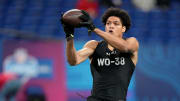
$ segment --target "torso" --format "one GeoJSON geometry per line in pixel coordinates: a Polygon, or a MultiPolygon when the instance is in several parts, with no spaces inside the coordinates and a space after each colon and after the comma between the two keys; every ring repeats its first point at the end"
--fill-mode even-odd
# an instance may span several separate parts
{"type": "Polygon", "coordinates": [[[106,99],[110,101],[112,100],[115,101],[121,99],[126,99],[127,91],[135,66],[137,60],[138,59],[134,57],[134,54],[129,53],[125,53],[121,52],[118,50],[111,47],[108,47],[108,44],[104,41],[100,42],[99,42],[93,54],[90,59],[91,59],[91,71],[93,78],[93,83],[92,96],[95,96],[101,98],[106,99]],[[134,58],[134,62],[133,60],[134,58]]]}

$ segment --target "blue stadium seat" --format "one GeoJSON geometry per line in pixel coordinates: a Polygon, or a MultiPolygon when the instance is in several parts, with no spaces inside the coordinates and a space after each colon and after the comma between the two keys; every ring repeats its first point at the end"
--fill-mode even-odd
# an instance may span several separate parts
{"type": "MultiPolygon", "coordinates": [[[[37,34],[46,34],[53,33],[53,34],[58,36],[59,37],[64,37],[61,25],[59,21],[60,15],[60,13],[75,8],[76,2],[78,0],[37,0],[1,0],[0,3],[0,14],[3,16],[0,16],[0,27],[5,28],[12,28],[20,30],[26,30],[34,32],[37,32],[37,34]]],[[[170,9],[165,11],[157,9],[147,12],[140,11],[139,9],[135,8],[130,1],[123,1],[123,5],[121,7],[129,12],[130,15],[132,20],[132,29],[127,33],[129,33],[143,39],[146,37],[163,36],[163,38],[169,38],[158,33],[160,33],[167,32],[171,36],[179,36],[180,20],[180,4],[179,2],[178,4],[176,0],[172,1],[170,9]],[[153,33],[157,33],[154,36],[153,33]]],[[[101,21],[101,16],[107,8],[103,6],[100,5],[99,10],[99,15],[94,20],[95,25],[99,28],[104,30],[104,26],[101,21]]],[[[88,37],[83,33],[87,33],[87,29],[78,29],[77,32],[79,32],[81,37],[88,37]]]]}

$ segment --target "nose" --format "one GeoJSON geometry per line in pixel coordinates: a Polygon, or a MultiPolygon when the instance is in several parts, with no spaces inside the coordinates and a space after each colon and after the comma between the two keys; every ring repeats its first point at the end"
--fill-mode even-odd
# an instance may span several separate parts
{"type": "Polygon", "coordinates": [[[112,25],[111,23],[109,26],[110,29],[113,29],[114,27],[113,23],[112,25]]]}

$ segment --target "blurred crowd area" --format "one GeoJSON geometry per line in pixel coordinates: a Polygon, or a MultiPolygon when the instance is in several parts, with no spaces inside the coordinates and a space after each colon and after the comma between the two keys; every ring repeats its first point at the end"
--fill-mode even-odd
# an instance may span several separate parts
{"type": "MultiPolygon", "coordinates": [[[[65,36],[59,20],[62,13],[68,10],[77,8],[78,9],[82,9],[87,11],[91,16],[94,20],[95,25],[100,28],[104,30],[104,26],[101,22],[101,17],[103,13],[107,8],[112,7],[118,7],[127,10],[131,17],[132,21],[132,27],[128,33],[128,35],[132,35],[135,36],[141,40],[145,39],[154,39],[154,37],[159,38],[168,39],[175,38],[179,37],[179,33],[180,21],[179,22],[180,14],[180,1],[178,0],[50,0],[0,0],[0,15],[1,13],[0,20],[0,38],[4,39],[9,38],[19,38],[17,37],[33,39],[37,38],[38,39],[43,38],[64,39],[65,36]]],[[[76,29],[75,39],[99,39],[99,37],[94,34],[90,37],[87,36],[87,29],[81,28],[76,29]]]]}
{"type": "MultiPolygon", "coordinates": [[[[132,36],[136,37],[140,42],[140,57],[137,71],[135,81],[140,81],[140,83],[136,85],[139,90],[135,91],[136,95],[143,96],[136,99],[128,101],[179,101],[180,93],[180,88],[179,86],[180,82],[178,78],[180,76],[178,72],[179,60],[178,62],[180,47],[179,49],[180,35],[180,0],[0,0],[0,59],[1,63],[0,74],[0,101],[65,101],[65,99],[69,101],[82,101],[72,97],[76,96],[70,91],[78,86],[72,83],[77,80],[77,76],[69,73],[78,74],[67,68],[67,78],[64,80],[63,78],[59,79],[59,75],[65,78],[66,74],[62,73],[57,73],[56,68],[53,64],[57,62],[59,58],[54,58],[57,54],[50,55],[50,53],[59,53],[59,57],[63,58],[61,63],[58,68],[63,68],[67,66],[64,57],[64,48],[60,49],[56,47],[50,50],[49,47],[60,45],[55,42],[63,43],[65,39],[65,34],[60,23],[60,17],[63,12],[72,9],[82,9],[87,11],[91,16],[96,26],[104,31],[104,26],[101,22],[101,17],[105,10],[110,7],[118,7],[127,10],[132,20],[132,28],[124,35],[128,37],[132,36]],[[159,94],[159,96],[153,97],[159,93],[154,94],[152,90],[150,93],[144,93],[146,87],[141,86],[144,82],[148,85],[150,81],[155,82],[157,79],[169,84],[162,87],[169,88],[165,94],[159,94]],[[52,100],[54,96],[46,92],[51,90],[51,87],[54,86],[52,93],[58,97],[59,90],[63,92],[70,89],[69,95],[61,93],[61,96],[69,96],[73,98],[59,98],[52,100]],[[17,100],[19,95],[19,91],[24,92],[26,98],[22,100],[17,100]],[[29,82],[33,79],[36,83],[32,86],[24,87],[29,82]],[[67,84],[67,88],[57,88],[57,92],[55,87],[58,86],[66,87],[65,84],[67,84]],[[42,44],[49,45],[47,49],[42,44]],[[171,67],[175,69],[170,74],[171,67]],[[47,40],[54,44],[45,43],[47,40]],[[48,85],[49,80],[54,83],[48,85]],[[40,79],[46,80],[44,81],[37,81],[40,79]],[[154,79],[149,79],[149,77],[156,78],[154,79]],[[160,95],[161,100],[157,99],[160,95]],[[156,69],[152,69],[152,67],[157,67],[156,69]],[[43,85],[47,82],[47,86],[43,85]],[[163,98],[164,95],[168,98],[163,98]],[[43,53],[44,50],[48,50],[47,51],[43,53]],[[21,90],[25,88],[27,90],[21,90]],[[41,49],[37,48],[41,47],[41,49]]],[[[86,28],[79,28],[75,30],[75,40],[81,40],[77,44],[82,44],[83,42],[92,39],[103,40],[95,34],[88,36],[86,28]]],[[[157,86],[150,86],[156,91],[157,86]]],[[[86,82],[82,85],[86,90],[86,82]]],[[[82,81],[88,79],[82,76],[82,81]]],[[[159,86],[164,83],[158,82],[159,86]]],[[[84,71],[79,71],[78,73],[82,73],[84,71]]],[[[86,65],[85,63],[82,67],[86,65]]],[[[62,47],[65,47],[61,44],[62,47]]]]}

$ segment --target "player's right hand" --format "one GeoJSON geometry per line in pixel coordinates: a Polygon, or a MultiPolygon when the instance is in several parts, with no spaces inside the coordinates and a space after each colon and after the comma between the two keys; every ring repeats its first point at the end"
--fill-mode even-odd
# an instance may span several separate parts
{"type": "Polygon", "coordinates": [[[69,40],[74,38],[74,27],[70,26],[71,25],[64,24],[64,21],[63,23],[62,18],[63,14],[61,14],[61,19],[60,19],[63,29],[66,34],[66,39],[69,40]]]}
{"type": "Polygon", "coordinates": [[[88,32],[90,33],[90,32],[94,31],[95,27],[96,29],[95,25],[94,25],[92,20],[90,16],[86,11],[82,10],[80,11],[84,14],[83,15],[79,17],[82,21],[82,23],[81,21],[79,25],[80,27],[84,27],[88,28],[88,32]]]}

